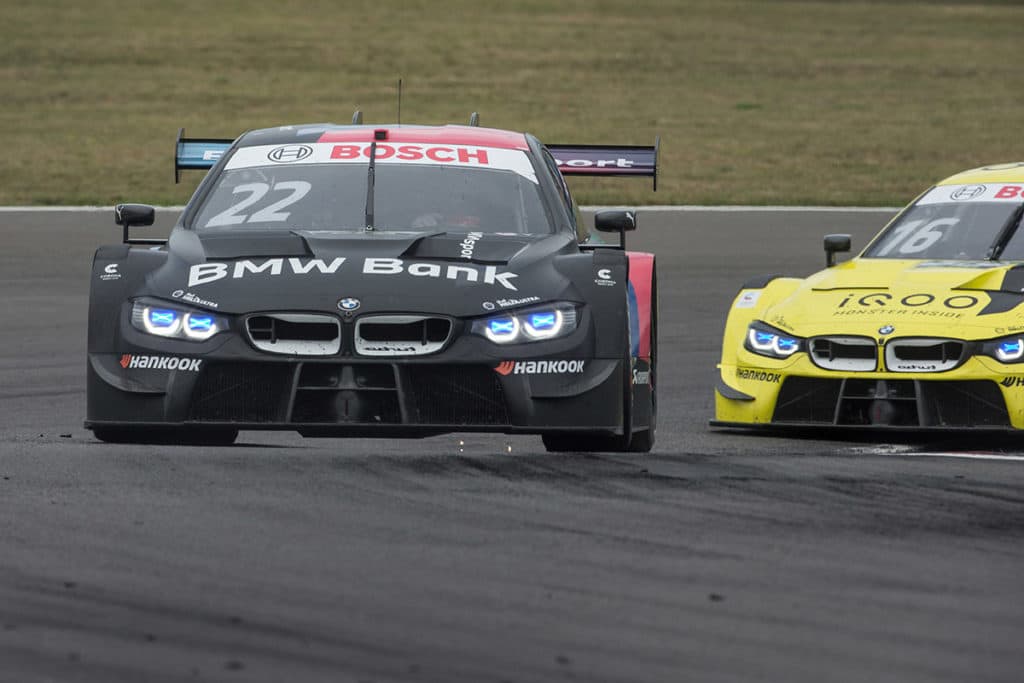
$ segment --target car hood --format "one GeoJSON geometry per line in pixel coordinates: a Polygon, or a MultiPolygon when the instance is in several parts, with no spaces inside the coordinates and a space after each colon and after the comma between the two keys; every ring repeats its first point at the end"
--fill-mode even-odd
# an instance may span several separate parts
{"type": "Polygon", "coordinates": [[[1024,265],[984,261],[933,261],[877,259],[854,259],[809,277],[789,296],[768,307],[763,316],[765,321],[804,336],[823,334],[865,334],[876,337],[880,328],[892,327],[899,336],[916,335],[984,338],[1024,328],[1024,265]]]}
{"type": "Polygon", "coordinates": [[[142,294],[183,301],[228,313],[256,311],[337,311],[340,298],[359,299],[360,311],[441,312],[453,315],[471,315],[571,294],[571,282],[559,272],[552,256],[579,252],[567,235],[532,235],[473,232],[468,233],[291,231],[238,232],[203,235],[177,227],[169,237],[167,262],[148,276],[142,294]]]}

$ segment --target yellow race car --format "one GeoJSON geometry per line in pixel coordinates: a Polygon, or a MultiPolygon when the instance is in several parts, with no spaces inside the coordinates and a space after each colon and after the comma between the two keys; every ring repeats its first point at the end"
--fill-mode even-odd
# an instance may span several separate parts
{"type": "Polygon", "coordinates": [[[849,235],[827,235],[824,244],[829,267],[805,279],[769,276],[744,284],[733,302],[726,322],[716,395],[715,427],[816,427],[926,429],[1024,429],[1024,229],[1024,162],[967,170],[933,186],[898,214],[854,259],[835,265],[835,253],[851,250],[849,235]]]}

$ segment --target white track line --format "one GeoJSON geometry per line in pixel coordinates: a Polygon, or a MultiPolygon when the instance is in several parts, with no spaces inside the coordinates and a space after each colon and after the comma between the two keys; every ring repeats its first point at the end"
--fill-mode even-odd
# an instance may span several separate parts
{"type": "Polygon", "coordinates": [[[911,457],[930,457],[953,458],[1005,461],[1017,461],[1024,462],[1024,455],[1007,455],[994,453],[974,452],[937,452],[912,452],[900,454],[901,455],[911,457]]]}
{"type": "Polygon", "coordinates": [[[906,445],[881,445],[877,446],[851,447],[842,452],[857,455],[871,455],[893,457],[936,457],[1008,461],[1024,461],[1024,455],[1004,454],[980,451],[976,452],[966,451],[922,451],[914,450],[915,447],[906,445]]]}

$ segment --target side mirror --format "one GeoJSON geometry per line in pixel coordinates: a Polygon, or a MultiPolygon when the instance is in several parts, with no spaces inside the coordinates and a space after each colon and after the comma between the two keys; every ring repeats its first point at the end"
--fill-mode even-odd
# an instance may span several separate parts
{"type": "Polygon", "coordinates": [[[599,211],[595,216],[595,230],[603,232],[616,232],[631,231],[636,229],[636,220],[634,211],[616,210],[599,211]]]}
{"type": "Polygon", "coordinates": [[[607,211],[601,211],[595,214],[594,220],[595,230],[602,232],[618,232],[620,236],[620,241],[619,248],[625,249],[625,232],[635,230],[636,228],[636,215],[634,211],[622,210],[609,210],[607,211]]]}
{"type": "Polygon", "coordinates": [[[851,236],[848,234],[832,234],[824,236],[824,249],[826,253],[826,267],[832,267],[835,263],[835,254],[842,252],[849,252],[851,248],[851,236]]]}
{"type": "Polygon", "coordinates": [[[115,224],[127,227],[134,225],[143,226],[153,225],[155,218],[155,210],[152,206],[140,204],[119,204],[114,208],[115,214],[115,224]]]}
{"type": "Polygon", "coordinates": [[[155,210],[152,206],[140,204],[119,204],[114,207],[115,219],[115,223],[123,227],[123,243],[129,243],[129,228],[132,226],[148,226],[153,224],[155,219],[155,210]]]}

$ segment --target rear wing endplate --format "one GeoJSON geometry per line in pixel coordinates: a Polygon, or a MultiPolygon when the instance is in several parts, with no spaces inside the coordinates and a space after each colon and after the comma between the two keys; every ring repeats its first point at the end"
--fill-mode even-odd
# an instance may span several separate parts
{"type": "Polygon", "coordinates": [[[175,183],[179,183],[180,171],[185,170],[199,170],[211,168],[230,147],[233,143],[234,139],[202,138],[184,138],[184,128],[180,128],[177,136],[175,158],[175,183]]]}
{"type": "Polygon", "coordinates": [[[546,145],[556,161],[559,169],[563,175],[611,176],[641,176],[653,178],[653,190],[657,190],[657,164],[660,145],[660,137],[656,137],[654,146],[558,145],[546,145]]]}

